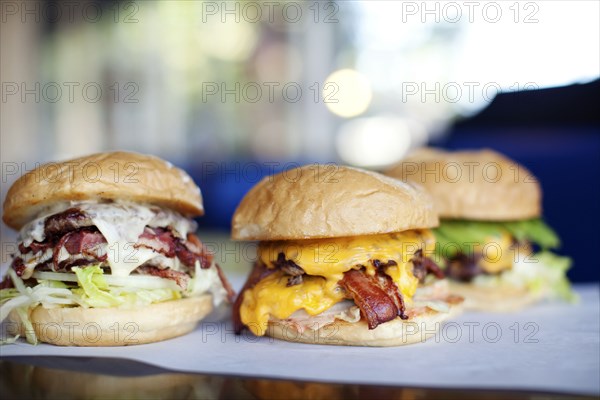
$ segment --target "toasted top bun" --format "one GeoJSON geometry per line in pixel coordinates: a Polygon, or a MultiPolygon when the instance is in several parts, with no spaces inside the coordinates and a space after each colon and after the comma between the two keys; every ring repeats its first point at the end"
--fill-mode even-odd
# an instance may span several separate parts
{"type": "Polygon", "coordinates": [[[8,191],[3,208],[3,220],[10,227],[18,229],[33,219],[45,208],[55,203],[65,201],[98,200],[108,199],[113,200],[124,200],[152,204],[172,209],[190,217],[202,215],[204,211],[200,189],[184,171],[157,157],[129,152],[110,152],[95,154],[62,162],[45,164],[21,176],[8,191]]]}
{"type": "Polygon", "coordinates": [[[440,218],[452,218],[495,221],[527,219],[541,216],[541,190],[538,181],[525,167],[492,150],[446,152],[442,150],[427,148],[418,150],[394,167],[384,173],[406,182],[413,182],[424,186],[434,198],[435,204],[440,218]]]}
{"type": "Polygon", "coordinates": [[[432,199],[420,188],[389,178],[377,173],[344,166],[324,165],[309,165],[264,178],[243,199],[234,214],[232,224],[232,239],[270,241],[338,237],[377,234],[435,227],[439,222],[433,207],[432,199]]]}

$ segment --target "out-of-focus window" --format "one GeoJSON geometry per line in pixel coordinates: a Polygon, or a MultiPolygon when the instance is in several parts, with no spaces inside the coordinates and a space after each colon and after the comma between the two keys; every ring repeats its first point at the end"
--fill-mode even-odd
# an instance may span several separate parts
{"type": "Polygon", "coordinates": [[[337,160],[372,167],[394,163],[410,149],[443,132],[451,120],[475,113],[490,102],[499,91],[525,90],[588,81],[599,76],[598,1],[415,2],[411,1],[309,1],[239,2],[231,1],[9,2],[2,3],[2,161],[41,161],[118,148],[154,153],[179,161],[218,160],[239,157],[264,160],[298,159],[311,160],[337,160]]]}

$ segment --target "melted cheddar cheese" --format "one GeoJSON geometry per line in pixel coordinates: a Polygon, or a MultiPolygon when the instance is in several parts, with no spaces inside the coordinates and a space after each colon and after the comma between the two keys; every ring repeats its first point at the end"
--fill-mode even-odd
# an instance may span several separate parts
{"type": "Polygon", "coordinates": [[[503,233],[500,237],[493,236],[485,238],[485,239],[482,245],[476,246],[475,250],[482,253],[482,257],[478,260],[478,265],[487,272],[493,274],[506,270],[512,269],[514,262],[517,258],[519,251],[524,251],[523,247],[520,248],[513,245],[513,240],[511,235],[507,233],[503,233]]]}
{"type": "Polygon", "coordinates": [[[368,274],[373,275],[376,271],[372,264],[373,259],[386,263],[392,259],[398,265],[385,267],[385,271],[397,285],[405,300],[409,303],[416,290],[419,280],[413,276],[411,259],[416,251],[420,249],[427,255],[433,252],[435,244],[434,235],[428,230],[414,230],[406,232],[366,236],[293,241],[261,242],[258,249],[258,258],[269,268],[275,268],[275,262],[281,252],[287,260],[291,260],[305,271],[302,284],[287,287],[288,276],[279,270],[259,282],[252,288],[245,291],[240,309],[241,320],[256,335],[264,335],[270,316],[284,320],[302,308],[310,315],[318,315],[344,299],[344,293],[338,284],[345,272],[358,266],[365,267],[368,274]]]}

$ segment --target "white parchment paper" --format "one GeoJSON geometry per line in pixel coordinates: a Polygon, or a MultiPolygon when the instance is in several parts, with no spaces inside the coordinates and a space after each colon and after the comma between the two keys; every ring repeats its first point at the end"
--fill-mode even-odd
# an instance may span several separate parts
{"type": "Polygon", "coordinates": [[[249,334],[238,336],[233,334],[231,323],[226,320],[214,320],[203,323],[192,333],[186,336],[154,344],[112,348],[62,348],[44,344],[33,346],[21,341],[13,345],[0,346],[1,356],[53,356],[110,357],[131,359],[178,371],[261,377],[270,377],[320,381],[426,387],[516,389],[593,394],[600,394],[600,302],[598,285],[577,286],[582,301],[575,305],[556,303],[538,305],[520,313],[508,314],[466,313],[444,326],[438,335],[430,334],[430,340],[422,344],[391,348],[370,348],[297,344],[266,338],[257,338],[249,334]]]}

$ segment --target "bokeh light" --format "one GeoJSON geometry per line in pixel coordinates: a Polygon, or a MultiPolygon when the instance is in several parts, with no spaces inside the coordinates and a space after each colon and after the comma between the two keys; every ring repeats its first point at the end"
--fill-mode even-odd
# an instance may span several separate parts
{"type": "Polygon", "coordinates": [[[322,94],[324,102],[329,110],[336,115],[347,118],[360,115],[367,110],[371,102],[373,95],[369,79],[364,75],[357,71],[350,69],[343,69],[334,72],[327,78],[323,86],[322,94]]]}
{"type": "Polygon", "coordinates": [[[401,159],[413,148],[423,145],[427,140],[425,129],[416,122],[392,116],[378,116],[369,118],[360,118],[346,122],[340,129],[336,138],[336,148],[341,159],[348,164],[362,167],[377,168],[388,166],[397,162],[401,159]]]}

